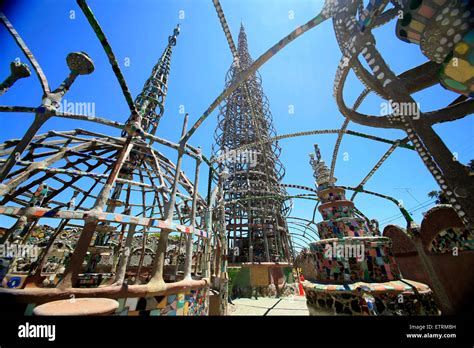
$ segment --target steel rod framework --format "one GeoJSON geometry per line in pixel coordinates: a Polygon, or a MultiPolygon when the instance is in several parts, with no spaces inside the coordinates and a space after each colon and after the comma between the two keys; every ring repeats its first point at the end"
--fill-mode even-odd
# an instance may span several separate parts
{"type": "MultiPolygon", "coordinates": [[[[284,216],[288,209],[285,204],[286,193],[279,184],[284,175],[284,169],[278,158],[281,150],[277,143],[261,143],[243,152],[235,151],[239,146],[255,142],[258,139],[268,139],[275,135],[267,100],[262,90],[260,74],[255,73],[242,83],[234,92],[230,94],[221,108],[215,138],[219,150],[215,156],[221,171],[226,170],[230,175],[224,183],[226,202],[228,241],[234,250],[239,249],[238,260],[234,255],[233,262],[273,261],[287,261],[291,259],[291,251],[288,247],[288,233],[284,216]],[[254,253],[248,251],[251,245],[254,253]]],[[[222,25],[234,57],[234,61],[227,75],[227,85],[231,84],[238,75],[253,63],[248,51],[246,33],[241,25],[237,50],[232,43],[232,38],[218,1],[214,1],[222,25]]]]}
{"type": "MultiPolygon", "coordinates": [[[[207,203],[198,193],[197,171],[195,184],[180,170],[183,157],[187,156],[209,164],[207,158],[201,155],[200,150],[181,140],[178,144],[155,136],[159,121],[163,115],[172,50],[176,44],[179,28],[168,38],[168,44],[139,95],[133,100],[111,47],[97,20],[84,0],[77,1],[97,36],[107,56],[130,110],[130,117],[125,124],[91,115],[74,114],[60,111],[58,103],[77,75],[91,73],[94,68],[92,61],[85,53],[68,55],[68,64],[72,72],[59,88],[51,92],[45,76],[35,59],[11,24],[2,13],[0,18],[28,58],[40,79],[45,95],[40,107],[0,106],[1,112],[30,112],[36,114],[34,122],[23,138],[10,140],[0,145],[0,158],[2,181],[0,185],[0,213],[16,219],[16,223],[2,235],[2,240],[25,243],[36,235],[36,229],[47,218],[57,221],[57,226],[39,260],[40,267],[29,269],[32,282],[37,281],[58,238],[65,233],[77,230],[77,239],[69,240],[71,252],[66,269],[58,274],[59,282],[56,289],[43,288],[43,283],[32,289],[14,290],[0,289],[18,296],[33,296],[55,298],[71,293],[81,296],[93,295],[133,297],[154,294],[163,294],[176,288],[164,263],[175,258],[170,253],[185,253],[187,271],[182,282],[178,276],[177,287],[189,289],[206,286],[208,279],[200,280],[203,276],[210,277],[210,271],[200,274],[204,270],[210,270],[211,256],[204,255],[205,265],[198,256],[205,240],[211,239],[214,226],[207,226],[204,217],[207,203]],[[76,287],[81,274],[94,271],[101,256],[94,251],[108,248],[114,256],[112,271],[115,275],[110,284],[102,288],[80,289],[76,287]],[[121,137],[79,129],[61,132],[52,131],[42,134],[35,133],[51,117],[82,120],[104,125],[122,131],[121,137]],[[185,251],[173,249],[175,234],[184,234],[190,247],[185,251]],[[172,148],[179,154],[176,164],[161,153],[155,145],[172,148]],[[139,263],[135,274],[131,271],[129,262],[130,252],[139,253],[139,263]],[[134,275],[136,284],[123,288],[123,282],[134,275]],[[153,258],[153,266],[144,266],[145,252],[153,258]],[[138,237],[143,241],[142,247],[132,248],[138,237]],[[192,212],[183,209],[192,205],[192,212]]],[[[3,94],[16,80],[11,78],[1,86],[3,94]]],[[[15,274],[19,260],[10,265],[9,273],[15,274]]],[[[212,252],[210,240],[205,251],[212,252]]],[[[184,123],[182,136],[187,129],[184,123]]]]}

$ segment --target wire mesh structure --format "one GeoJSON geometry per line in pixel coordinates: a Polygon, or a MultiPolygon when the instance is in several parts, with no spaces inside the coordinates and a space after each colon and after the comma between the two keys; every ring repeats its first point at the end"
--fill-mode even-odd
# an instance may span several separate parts
{"type": "MultiPolygon", "coordinates": [[[[0,18],[29,60],[40,80],[45,95],[39,108],[2,106],[0,110],[8,112],[34,112],[37,116],[22,139],[12,139],[0,145],[2,183],[0,187],[1,198],[0,213],[17,220],[12,227],[2,230],[1,242],[19,245],[33,244],[41,249],[37,258],[14,257],[6,267],[1,292],[8,292],[20,298],[37,297],[39,302],[61,298],[68,292],[80,297],[101,295],[114,298],[144,296],[148,294],[164,294],[175,289],[204,289],[202,295],[206,297],[211,271],[211,225],[207,203],[198,193],[199,168],[204,159],[199,150],[182,141],[177,144],[154,135],[163,114],[172,52],[179,34],[179,26],[174,30],[162,55],[154,67],[140,94],[133,101],[112,50],[99,24],[84,0],[77,1],[103,46],[130,109],[130,116],[125,124],[90,115],[83,115],[64,112],[59,109],[61,100],[78,75],[93,73],[93,60],[83,52],[68,54],[67,62],[71,72],[59,89],[51,92],[46,77],[32,54],[3,13],[0,18]],[[49,131],[43,134],[36,134],[38,130],[51,117],[81,120],[105,125],[121,132],[121,136],[100,133],[84,129],[76,129],[69,131],[49,131]],[[195,182],[186,177],[181,168],[184,155],[196,162],[195,182]],[[176,164],[162,154],[158,147],[168,147],[178,151],[176,164]]],[[[30,74],[24,65],[14,64],[12,68],[12,75],[1,85],[3,94],[18,80],[30,74]]],[[[183,136],[186,132],[187,114],[183,123],[183,136]]],[[[199,308],[199,313],[206,313],[207,307],[199,308]]]]}
{"type": "MultiPolygon", "coordinates": [[[[275,137],[269,105],[261,85],[261,77],[258,72],[251,76],[227,97],[220,109],[215,139],[219,149],[216,155],[221,171],[227,171],[229,178],[223,183],[226,199],[227,226],[229,250],[233,251],[232,262],[259,262],[291,261],[291,252],[287,227],[284,217],[288,211],[285,199],[287,195],[280,183],[284,175],[284,168],[278,158],[281,150],[277,142],[267,142],[239,151],[234,151],[240,146],[275,137]]],[[[226,86],[232,84],[236,77],[253,63],[248,50],[247,37],[243,25],[241,25],[238,41],[237,54],[233,63],[226,76],[226,86]]]]}

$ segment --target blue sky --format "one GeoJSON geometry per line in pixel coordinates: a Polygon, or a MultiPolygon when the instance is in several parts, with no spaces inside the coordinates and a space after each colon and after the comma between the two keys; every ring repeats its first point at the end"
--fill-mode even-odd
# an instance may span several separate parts
{"type": "MultiPolygon", "coordinates": [[[[226,73],[233,60],[211,0],[114,0],[89,0],[89,4],[98,19],[112,46],[133,96],[137,95],[167,43],[167,39],[177,23],[181,23],[181,32],[173,54],[165,113],[156,135],[176,141],[179,137],[183,115],[179,113],[181,104],[189,114],[192,125],[224,87],[226,73]]],[[[68,102],[94,102],[97,116],[124,122],[129,117],[128,108],[102,48],[75,1],[65,0],[18,0],[4,11],[41,65],[53,90],[60,84],[68,72],[65,58],[69,52],[86,51],[94,60],[96,69],[93,74],[79,77],[65,98],[68,102]]],[[[280,134],[319,129],[337,129],[344,121],[332,95],[334,77],[341,55],[334,36],[331,22],[327,21],[299,38],[274,57],[260,69],[264,90],[269,100],[276,130],[280,134]],[[294,114],[289,113],[290,105],[294,107],[294,114]]],[[[250,53],[255,59],[284,36],[316,15],[322,7],[321,0],[221,0],[222,5],[235,41],[242,21],[246,29],[250,53]]],[[[414,151],[398,149],[366,185],[366,189],[389,195],[401,200],[408,209],[415,208],[413,218],[420,223],[424,212],[430,207],[427,192],[439,188],[414,151]]],[[[284,183],[314,186],[308,154],[312,152],[314,143],[319,143],[323,157],[329,164],[337,135],[321,135],[281,140],[281,160],[287,169],[284,183]]],[[[390,146],[351,136],[344,136],[336,169],[336,176],[340,185],[356,186],[390,146]]],[[[395,37],[395,21],[375,31],[378,48],[394,71],[400,73],[426,61],[418,46],[400,41],[395,37]]],[[[474,131],[472,116],[452,123],[437,125],[436,130],[462,163],[466,163],[474,157],[472,140],[474,131]]],[[[355,201],[357,207],[370,218],[376,218],[380,221],[405,225],[395,204],[380,198],[359,194],[355,201]]],[[[41,98],[41,90],[37,77],[33,76],[19,82],[0,99],[0,105],[38,106],[41,98]]],[[[20,137],[32,120],[33,114],[4,114],[0,117],[0,141],[20,137]]],[[[414,95],[423,111],[432,110],[445,106],[458,96],[438,86],[414,95]]],[[[9,62],[18,57],[26,63],[25,58],[5,29],[0,27],[0,80],[9,75],[9,62]]],[[[218,111],[214,111],[190,140],[191,145],[200,145],[206,155],[210,156],[218,111]]],[[[70,130],[78,127],[119,135],[119,131],[89,123],[52,118],[41,130],[70,130]]],[[[351,123],[349,129],[392,139],[404,138],[404,133],[396,130],[373,129],[351,123]]],[[[311,218],[315,202],[295,199],[292,216],[311,218]]],[[[346,84],[345,97],[349,106],[364,88],[352,74],[346,84]]],[[[381,100],[371,94],[359,110],[369,114],[379,114],[381,100]]],[[[200,192],[206,196],[207,170],[202,170],[200,192]]],[[[194,167],[193,161],[185,161],[183,169],[193,179],[194,167]]],[[[173,160],[177,157],[174,152],[159,148],[173,160]]],[[[289,190],[295,194],[304,192],[289,190]]]]}

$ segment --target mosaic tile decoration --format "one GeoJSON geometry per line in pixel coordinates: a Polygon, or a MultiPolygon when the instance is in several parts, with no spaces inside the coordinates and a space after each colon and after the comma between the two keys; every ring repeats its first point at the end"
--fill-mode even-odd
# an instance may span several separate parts
{"type": "Polygon", "coordinates": [[[375,315],[439,315],[440,312],[436,304],[432,293],[426,285],[410,281],[411,286],[403,282],[399,281],[377,284],[377,287],[369,283],[359,283],[343,286],[333,287],[316,284],[305,281],[303,285],[306,295],[308,309],[311,315],[364,315],[368,316],[375,315]],[[399,294],[403,294],[404,301],[399,301],[399,294]]]}
{"type": "Polygon", "coordinates": [[[329,184],[317,192],[324,193],[323,205],[319,208],[325,220],[317,224],[318,230],[321,240],[310,244],[310,250],[305,253],[300,265],[307,280],[303,284],[310,315],[439,315],[440,313],[433,298],[433,293],[427,285],[403,280],[391,250],[391,240],[386,237],[373,236],[369,229],[365,220],[352,216],[336,218],[338,211],[350,215],[350,209],[354,207],[352,202],[343,199],[345,190],[329,184]],[[399,293],[404,295],[404,303],[399,303],[398,298],[399,293]],[[328,208],[334,209],[328,212],[328,208]]]}
{"type": "Polygon", "coordinates": [[[313,255],[312,261],[317,273],[316,280],[323,282],[344,283],[351,283],[356,281],[377,282],[384,282],[401,279],[400,271],[391,252],[391,242],[389,238],[381,237],[357,238],[337,240],[337,244],[334,244],[335,240],[326,240],[317,242],[310,244],[310,249],[313,255]],[[346,252],[342,258],[338,256],[337,251],[328,253],[328,247],[333,249],[336,245],[342,249],[339,250],[348,250],[354,253],[354,257],[348,257],[346,252]],[[360,251],[363,255],[359,261],[356,257],[360,251]]]}
{"type": "Polygon", "coordinates": [[[5,276],[2,280],[2,285],[4,288],[15,289],[19,289],[23,288],[25,280],[26,280],[27,276],[26,274],[20,274],[10,273],[5,275],[5,276]]]}
{"type": "Polygon", "coordinates": [[[313,282],[305,281],[303,285],[305,289],[311,289],[324,292],[358,292],[362,291],[367,292],[414,292],[413,288],[414,286],[419,293],[428,292],[431,290],[427,285],[413,281],[405,282],[396,279],[395,281],[391,281],[379,283],[361,282],[357,282],[350,284],[339,285],[331,284],[324,284],[313,282]]]}
{"type": "Polygon", "coordinates": [[[325,239],[337,237],[338,238],[351,237],[355,237],[372,236],[372,233],[367,225],[365,220],[360,218],[352,218],[346,217],[332,220],[324,221],[317,223],[317,227],[319,234],[320,239],[325,239]]]}
{"type": "Polygon", "coordinates": [[[403,8],[403,18],[398,19],[396,30],[397,35],[401,40],[411,43],[419,44],[423,54],[436,63],[443,64],[439,75],[442,86],[447,89],[469,97],[474,97],[474,28],[474,2],[469,0],[450,1],[446,0],[409,0],[403,8]]]}
{"type": "Polygon", "coordinates": [[[335,187],[331,189],[322,190],[318,190],[318,195],[322,202],[324,203],[342,200],[346,200],[344,189],[335,187]]]}
{"type": "Polygon", "coordinates": [[[97,287],[105,284],[109,281],[114,278],[115,274],[110,273],[108,274],[104,273],[100,273],[94,274],[88,273],[90,274],[80,274],[78,277],[77,284],[76,286],[80,288],[86,288],[97,287]]]}
{"type": "Polygon", "coordinates": [[[354,206],[352,202],[345,201],[344,204],[336,202],[332,202],[326,203],[318,207],[318,209],[322,216],[324,220],[332,219],[336,219],[346,217],[353,217],[354,213],[354,206]]]}
{"type": "Polygon", "coordinates": [[[385,2],[381,0],[370,0],[367,5],[360,14],[360,17],[358,22],[360,30],[364,32],[365,28],[371,24],[371,21],[376,11],[382,11],[385,6],[385,2]]]}
{"type": "MultiPolygon", "coordinates": [[[[157,219],[144,218],[121,214],[111,213],[101,213],[99,216],[99,222],[133,223],[142,226],[148,226],[151,228],[157,228],[161,229],[164,228],[189,234],[193,233],[193,227],[181,225],[175,223],[157,219]]],[[[54,214],[50,209],[37,207],[33,208],[24,208],[4,206],[0,206],[0,214],[15,216],[25,215],[29,212],[33,211],[33,216],[39,218],[47,216],[48,218],[71,219],[77,219],[82,220],[87,217],[87,211],[82,211],[54,210],[54,214]]],[[[206,231],[197,229],[194,229],[194,232],[197,236],[207,238],[208,236],[206,231]]]]}
{"type": "Polygon", "coordinates": [[[455,247],[458,251],[469,250],[474,250],[474,236],[472,232],[465,228],[449,228],[438,233],[431,243],[430,249],[432,253],[437,254],[452,253],[455,247]]]}
{"type": "MultiPolygon", "coordinates": [[[[448,56],[440,71],[440,81],[442,86],[447,89],[471,98],[474,97],[474,29],[471,29],[455,46],[452,54],[448,56]]],[[[473,18],[474,16],[474,9],[473,11],[473,18]]]]}
{"type": "MultiPolygon", "coordinates": [[[[448,3],[448,0],[428,0],[424,1],[420,0],[411,0],[406,2],[406,4],[403,8],[403,16],[398,20],[396,28],[396,33],[399,39],[411,43],[420,44],[423,33],[426,27],[437,13],[439,11],[448,3]]],[[[445,12],[449,12],[449,9],[445,12]]]]}
{"type": "Polygon", "coordinates": [[[185,306],[187,305],[187,314],[184,315],[193,316],[199,316],[208,315],[208,309],[209,302],[208,304],[209,288],[202,288],[197,290],[191,290],[190,294],[186,295],[185,306]]]}
{"type": "Polygon", "coordinates": [[[343,188],[334,186],[324,186],[320,185],[318,188],[318,196],[323,204],[317,208],[323,217],[323,222],[317,223],[317,227],[320,239],[354,237],[373,236],[365,220],[355,216],[354,204],[345,198],[345,191],[343,188]]]}
{"type": "MultiPolygon", "coordinates": [[[[474,7],[469,4],[469,0],[457,0],[456,2],[450,1],[449,4],[442,6],[431,20],[424,31],[420,46],[423,54],[437,63],[442,63],[452,51],[455,44],[459,42],[462,37],[467,33],[474,22],[472,16],[474,7]]],[[[420,8],[425,8],[425,5],[420,8]]]]}
{"type": "Polygon", "coordinates": [[[205,287],[195,290],[191,290],[185,294],[184,292],[162,296],[146,297],[136,298],[118,299],[119,306],[114,315],[123,316],[123,315],[132,316],[207,316],[209,309],[209,288],[205,287]]]}

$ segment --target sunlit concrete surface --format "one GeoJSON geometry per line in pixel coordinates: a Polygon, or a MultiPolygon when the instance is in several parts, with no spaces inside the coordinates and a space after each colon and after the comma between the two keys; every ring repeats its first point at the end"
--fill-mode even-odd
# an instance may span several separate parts
{"type": "Polygon", "coordinates": [[[306,300],[304,296],[292,296],[278,299],[276,298],[260,298],[256,299],[242,298],[233,300],[234,306],[230,305],[231,309],[229,311],[229,315],[245,316],[243,315],[264,316],[308,316],[309,314],[306,304],[306,300]]]}

